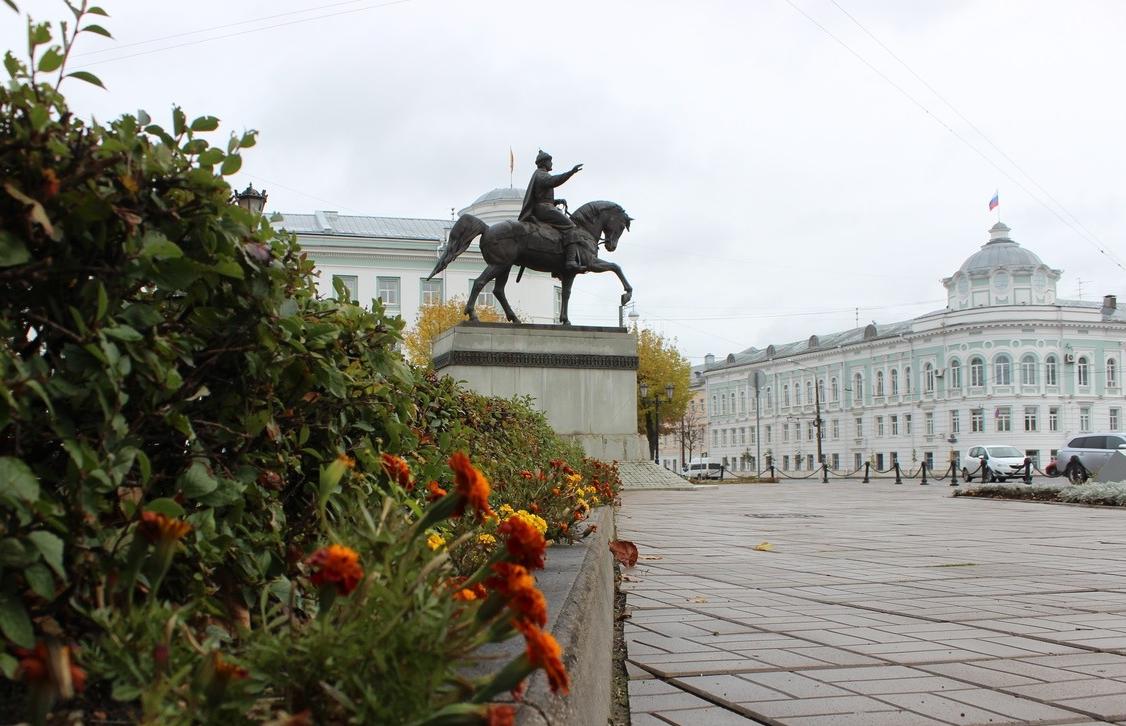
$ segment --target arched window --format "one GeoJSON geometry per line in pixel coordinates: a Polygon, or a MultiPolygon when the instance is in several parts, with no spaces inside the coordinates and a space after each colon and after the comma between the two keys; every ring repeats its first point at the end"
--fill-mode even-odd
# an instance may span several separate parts
{"type": "Polygon", "coordinates": [[[812,382],[806,381],[805,385],[806,393],[806,403],[813,403],[815,399],[814,400],[813,386],[812,382]]]}
{"type": "Polygon", "coordinates": [[[858,372],[854,375],[854,379],[852,392],[854,403],[863,404],[863,381],[862,374],[858,372]]]}
{"type": "Polygon", "coordinates": [[[773,409],[773,405],[772,386],[767,386],[766,391],[766,408],[768,411],[773,409]]]}
{"type": "Polygon", "coordinates": [[[911,374],[911,366],[906,366],[904,373],[905,387],[905,391],[907,395],[911,395],[913,386],[911,374]]]}
{"type": "Polygon", "coordinates": [[[746,391],[740,391],[739,396],[739,413],[746,413],[746,391]]]}
{"type": "Polygon", "coordinates": [[[831,400],[834,402],[839,402],[839,385],[837,377],[832,377],[830,383],[831,400]]]}
{"type": "Polygon", "coordinates": [[[783,391],[783,396],[782,405],[788,407],[790,404],[790,392],[789,384],[784,384],[783,391]]]}
{"type": "Polygon", "coordinates": [[[890,395],[897,396],[899,392],[898,377],[898,369],[892,368],[890,372],[890,395]]]}
{"type": "Polygon", "coordinates": [[[711,399],[711,415],[716,416],[719,412],[717,406],[717,396],[713,395],[711,399]]]}
{"type": "Polygon", "coordinates": [[[1007,354],[1001,354],[996,357],[994,362],[995,370],[995,385],[1011,385],[1012,382],[1011,359],[1007,354]]]}
{"type": "Polygon", "coordinates": [[[954,390],[959,390],[962,388],[961,373],[961,365],[959,359],[952,359],[949,364],[950,369],[949,384],[950,388],[954,390]]]}
{"type": "Polygon", "coordinates": [[[970,386],[974,388],[979,388],[985,386],[984,365],[984,360],[978,356],[970,359],[969,365],[970,367],[970,386]]]}
{"type": "Polygon", "coordinates": [[[924,374],[923,378],[924,388],[924,392],[928,394],[933,394],[935,389],[935,383],[934,368],[932,364],[928,362],[924,366],[924,374]]]}
{"type": "Polygon", "coordinates": [[[1057,365],[1057,360],[1055,355],[1049,355],[1045,361],[1045,384],[1048,386],[1058,386],[1057,365]]]}
{"type": "Polygon", "coordinates": [[[735,406],[736,398],[735,394],[733,391],[730,395],[730,413],[735,415],[736,410],[735,406]]]}
{"type": "Polygon", "coordinates": [[[1089,386],[1089,365],[1087,357],[1079,357],[1077,365],[1078,386],[1089,386]]]}
{"type": "Polygon", "coordinates": [[[1117,368],[1116,359],[1111,358],[1106,361],[1106,386],[1109,388],[1117,388],[1117,368]]]}
{"type": "Polygon", "coordinates": [[[801,386],[800,382],[794,384],[794,399],[795,405],[800,405],[802,402],[801,386]]]}
{"type": "Polygon", "coordinates": [[[818,379],[817,386],[818,394],[822,402],[826,402],[825,393],[824,379],[818,379]]]}
{"type": "Polygon", "coordinates": [[[1037,367],[1035,356],[1031,354],[1026,354],[1021,359],[1020,367],[1021,381],[1021,385],[1028,386],[1036,385],[1037,381],[1036,371],[1037,367]]]}
{"type": "Polygon", "coordinates": [[[883,371],[877,371],[876,376],[874,395],[881,398],[884,394],[884,375],[883,371]]]}

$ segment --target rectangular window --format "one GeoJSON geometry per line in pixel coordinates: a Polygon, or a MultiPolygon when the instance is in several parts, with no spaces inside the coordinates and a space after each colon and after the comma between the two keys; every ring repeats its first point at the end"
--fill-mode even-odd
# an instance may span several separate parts
{"type": "Polygon", "coordinates": [[[750,444],[755,445],[757,442],[757,432],[755,428],[749,428],[750,440],[750,444]]]}
{"type": "Polygon", "coordinates": [[[772,425],[765,425],[765,443],[770,444],[772,443],[772,425]]]}
{"type": "Polygon", "coordinates": [[[1119,431],[1120,413],[1120,409],[1116,407],[1109,408],[1109,427],[1111,431],[1119,431]]]}
{"type": "Polygon", "coordinates": [[[789,432],[790,428],[788,424],[783,424],[783,442],[789,442],[789,432]]]}
{"type": "Polygon", "coordinates": [[[1049,407],[1049,431],[1059,431],[1059,411],[1058,407],[1049,407]]]}
{"type": "Polygon", "coordinates": [[[433,305],[438,305],[444,302],[444,281],[440,279],[434,279],[432,280],[420,280],[420,305],[424,306],[433,305]]]}
{"type": "Polygon", "coordinates": [[[984,413],[982,409],[979,409],[971,411],[971,432],[976,433],[984,432],[984,413]]]}
{"type": "Polygon", "coordinates": [[[890,415],[890,428],[892,436],[897,436],[899,433],[899,419],[898,415],[890,415]]]}
{"type": "Polygon", "coordinates": [[[1025,456],[1030,459],[1033,466],[1035,467],[1039,467],[1039,450],[1025,450],[1025,456]]]}
{"type": "Polygon", "coordinates": [[[925,434],[929,436],[934,434],[934,416],[933,412],[926,412],[925,415],[925,434]]]}
{"type": "Polygon", "coordinates": [[[1038,430],[1038,408],[1034,406],[1030,406],[1024,408],[1024,430],[1028,432],[1033,432],[1038,430]]]}
{"type": "Polygon", "coordinates": [[[808,469],[812,470],[815,468],[814,459],[814,454],[807,454],[807,465],[808,469]]]}
{"type": "Polygon", "coordinates": [[[807,422],[807,440],[812,441],[814,437],[814,424],[811,422],[807,422]]]}
{"type": "Polygon", "coordinates": [[[383,277],[377,277],[377,295],[384,305],[389,310],[398,310],[401,304],[400,293],[400,278],[396,277],[383,277]]]}
{"type": "Polygon", "coordinates": [[[876,416],[876,437],[884,437],[884,416],[876,416]]]}
{"type": "Polygon", "coordinates": [[[840,433],[839,419],[833,419],[831,422],[831,435],[834,440],[839,439],[840,433]]]}
{"type": "Polygon", "coordinates": [[[876,470],[883,470],[885,461],[884,460],[884,453],[876,453],[876,470]]]}
{"type": "Polygon", "coordinates": [[[934,465],[934,453],[929,451],[924,453],[924,460],[926,463],[928,470],[933,471],[934,465]]]}
{"type": "Polygon", "coordinates": [[[863,417],[855,417],[855,434],[858,439],[863,437],[863,417]]]}
{"type": "Polygon", "coordinates": [[[332,275],[333,288],[335,297],[336,284],[339,282],[347,292],[349,300],[354,302],[358,300],[358,277],[354,275],[332,275]]]}
{"type": "Polygon", "coordinates": [[[713,429],[711,433],[712,435],[712,446],[714,447],[718,445],[718,431],[713,429]]]}
{"type": "Polygon", "coordinates": [[[789,470],[789,459],[790,459],[789,455],[784,455],[783,458],[783,464],[782,466],[783,470],[789,470]]]}
{"type": "MultiPolygon", "coordinates": [[[[490,280],[482,289],[479,294],[476,303],[478,307],[486,306],[495,308],[497,306],[495,297],[493,293],[494,285],[495,280],[490,280]]],[[[470,294],[472,293],[472,289],[476,282],[476,279],[469,280],[470,294]]]]}
{"type": "Polygon", "coordinates": [[[831,468],[835,470],[840,470],[840,453],[835,453],[831,455],[831,468]]]}
{"type": "Polygon", "coordinates": [[[802,468],[802,462],[803,460],[801,454],[794,454],[794,466],[796,470],[800,471],[802,468]]]}
{"type": "Polygon", "coordinates": [[[906,435],[912,435],[912,414],[904,414],[904,431],[906,435]]]}
{"type": "Polygon", "coordinates": [[[1079,428],[1081,432],[1090,432],[1090,407],[1081,407],[1079,413],[1079,428]]]}
{"type": "Polygon", "coordinates": [[[728,442],[728,431],[724,428],[720,433],[720,442],[722,446],[726,446],[728,442]]]}
{"type": "Polygon", "coordinates": [[[959,411],[953,409],[950,413],[950,433],[955,434],[960,433],[960,418],[959,411]]]}
{"type": "Polygon", "coordinates": [[[998,407],[995,409],[996,427],[996,432],[1011,432],[1011,407],[998,407]]]}
{"type": "Polygon", "coordinates": [[[861,452],[854,452],[854,469],[859,470],[863,465],[863,458],[861,452]]]}

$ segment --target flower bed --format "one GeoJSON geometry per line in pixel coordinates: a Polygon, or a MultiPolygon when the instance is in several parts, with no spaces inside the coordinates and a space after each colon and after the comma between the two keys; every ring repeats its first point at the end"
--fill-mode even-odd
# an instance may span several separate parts
{"type": "Polygon", "coordinates": [[[1043,501],[1104,506],[1126,506],[1126,482],[1113,482],[1066,486],[1040,485],[1034,486],[1007,484],[986,484],[956,491],[953,496],[1043,501]]]}

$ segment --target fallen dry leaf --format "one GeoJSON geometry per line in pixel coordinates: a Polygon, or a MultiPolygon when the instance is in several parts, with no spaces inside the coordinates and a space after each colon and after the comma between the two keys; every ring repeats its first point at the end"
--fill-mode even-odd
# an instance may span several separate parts
{"type": "Polygon", "coordinates": [[[756,551],[760,551],[769,552],[774,550],[774,546],[768,542],[765,541],[752,548],[756,551]]]}
{"type": "Polygon", "coordinates": [[[646,555],[644,556],[640,556],[639,559],[644,560],[660,560],[664,559],[663,556],[651,555],[646,555]]]}
{"type": "Polygon", "coordinates": [[[640,578],[632,577],[628,575],[623,575],[621,579],[627,582],[640,582],[641,580],[640,578]]]}
{"type": "Polygon", "coordinates": [[[627,567],[633,567],[636,563],[639,557],[637,548],[635,544],[629,541],[614,540],[609,542],[609,548],[616,560],[623,565],[627,567]]]}
{"type": "Polygon", "coordinates": [[[690,598],[687,602],[696,603],[706,603],[710,601],[708,599],[701,596],[695,596],[697,597],[690,598]]]}

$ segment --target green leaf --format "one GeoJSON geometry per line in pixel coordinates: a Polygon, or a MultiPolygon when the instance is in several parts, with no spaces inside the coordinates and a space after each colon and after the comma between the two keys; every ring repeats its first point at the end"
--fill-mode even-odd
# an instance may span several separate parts
{"type": "MultiPolygon", "coordinates": [[[[16,673],[20,662],[13,656],[5,652],[0,652],[0,672],[8,679],[13,681],[16,680],[16,673]]],[[[14,8],[16,7],[12,4],[11,0],[4,0],[14,8]]]]}
{"type": "Polygon", "coordinates": [[[116,701],[122,703],[127,703],[135,701],[143,694],[139,686],[124,680],[113,682],[111,693],[111,698],[116,701]]]}
{"type": "Polygon", "coordinates": [[[24,242],[7,231],[0,230],[0,268],[13,266],[27,263],[30,259],[30,253],[24,242]]]}
{"type": "MultiPolygon", "coordinates": [[[[19,12],[18,8],[14,1],[15,0],[3,0],[13,11],[19,12]]],[[[5,671],[5,673],[9,678],[14,679],[10,674],[9,676],[5,671]]]]}
{"type": "Polygon", "coordinates": [[[4,65],[10,76],[14,78],[21,73],[21,62],[9,51],[5,53],[4,60],[4,65]]]}
{"type": "Polygon", "coordinates": [[[66,577],[63,561],[64,542],[59,537],[52,533],[44,530],[38,530],[27,535],[27,539],[33,543],[48,564],[64,581],[66,577]]]}
{"type": "Polygon", "coordinates": [[[177,518],[184,516],[185,510],[174,499],[168,498],[158,498],[144,505],[145,511],[150,511],[162,514],[168,517],[177,518]]]}
{"type": "Polygon", "coordinates": [[[50,119],[49,112],[46,106],[36,104],[29,107],[27,111],[29,119],[34,129],[40,132],[44,130],[50,119]]]}
{"type": "Polygon", "coordinates": [[[20,599],[10,593],[0,593],[0,632],[12,642],[21,647],[30,648],[35,647],[34,632],[30,618],[20,599]]]}
{"type": "Polygon", "coordinates": [[[176,137],[182,135],[187,129],[186,115],[180,107],[175,107],[173,110],[173,133],[176,137]]]}
{"type": "Polygon", "coordinates": [[[108,309],[108,297],[104,285],[101,281],[97,281],[97,305],[95,319],[96,321],[100,321],[105,315],[108,309]]]}
{"type": "Polygon", "coordinates": [[[0,457],[0,497],[10,498],[15,501],[36,502],[39,498],[40,488],[36,477],[28,465],[20,459],[12,457],[0,457]]]}
{"type": "Polygon", "coordinates": [[[151,118],[149,114],[142,109],[138,109],[137,116],[138,124],[143,127],[148,126],[151,122],[151,118]]]}
{"type": "Polygon", "coordinates": [[[146,454],[142,451],[138,451],[136,459],[141,475],[141,483],[142,485],[147,483],[151,476],[151,463],[146,454]]]}
{"type": "Polygon", "coordinates": [[[49,601],[53,599],[55,590],[54,579],[47,567],[40,563],[32,565],[24,570],[24,576],[32,590],[43,599],[49,601]]]}
{"type": "Polygon", "coordinates": [[[178,483],[181,490],[186,497],[193,499],[207,495],[217,488],[218,482],[212,475],[205,464],[197,461],[179,477],[178,483]]]}
{"type": "Polygon", "coordinates": [[[72,77],[102,88],[105,89],[103,82],[98,77],[91,73],[86,71],[75,71],[67,74],[65,77],[70,78],[72,77]]]}
{"type": "Polygon", "coordinates": [[[140,252],[141,258],[162,259],[169,259],[183,257],[183,251],[179,246],[157,231],[147,231],[142,240],[142,246],[140,252]]]}
{"type": "Polygon", "coordinates": [[[193,120],[190,127],[193,132],[204,132],[213,131],[217,129],[219,125],[219,118],[212,116],[202,116],[194,120],[193,120]]]}
{"type": "Polygon", "coordinates": [[[322,510],[332,495],[337,491],[339,482],[348,469],[345,457],[339,456],[327,465],[320,467],[318,501],[318,509],[322,510]]]}
{"type": "Polygon", "coordinates": [[[211,147],[201,153],[198,160],[201,166],[211,166],[222,161],[225,157],[225,155],[220,148],[211,147]]]}
{"type": "Polygon", "coordinates": [[[103,331],[107,336],[123,342],[135,342],[143,340],[144,336],[132,327],[127,325],[120,325],[112,327],[106,328],[103,331]]]}
{"type": "Polygon", "coordinates": [[[227,176],[237,173],[241,167],[242,161],[241,156],[237,154],[231,154],[224,160],[220,168],[220,175],[227,176]]]}
{"type": "Polygon", "coordinates": [[[92,6],[86,9],[86,14],[90,14],[97,15],[105,17],[109,17],[109,15],[103,8],[96,6],[92,6]]]}
{"type": "Polygon", "coordinates": [[[52,38],[50,30],[49,24],[45,23],[41,23],[37,25],[29,25],[28,36],[29,50],[33,51],[36,46],[49,42],[52,38]]]}
{"type": "Polygon", "coordinates": [[[242,267],[235,259],[223,259],[211,267],[216,272],[227,277],[238,279],[244,279],[244,272],[242,267]]]}
{"type": "Polygon", "coordinates": [[[91,24],[81,28],[80,32],[89,32],[101,35],[108,38],[113,38],[109,31],[97,24],[91,24]]]}
{"type": "Polygon", "coordinates": [[[58,69],[63,63],[64,57],[57,46],[47,50],[40,59],[37,67],[39,72],[49,73],[58,69]]]}

